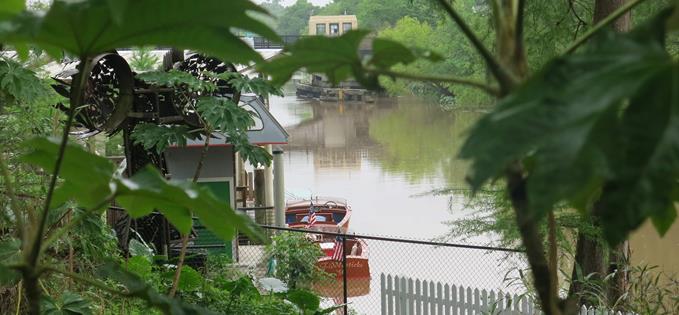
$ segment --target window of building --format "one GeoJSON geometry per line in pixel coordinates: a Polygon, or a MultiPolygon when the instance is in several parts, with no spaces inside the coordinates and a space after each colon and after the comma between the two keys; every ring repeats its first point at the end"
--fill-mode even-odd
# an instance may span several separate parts
{"type": "Polygon", "coordinates": [[[339,35],[339,24],[337,23],[330,23],[329,26],[329,34],[332,35],[339,35]]]}
{"type": "Polygon", "coordinates": [[[320,24],[316,24],[316,35],[325,35],[326,33],[326,24],[322,23],[324,24],[318,23],[320,24]]]}
{"type": "Polygon", "coordinates": [[[352,23],[350,22],[344,22],[342,25],[342,32],[345,33],[351,30],[352,28],[352,23]]]}

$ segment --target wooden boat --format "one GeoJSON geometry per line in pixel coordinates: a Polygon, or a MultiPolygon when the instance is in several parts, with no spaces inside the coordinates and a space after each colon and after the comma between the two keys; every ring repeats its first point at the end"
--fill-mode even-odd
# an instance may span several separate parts
{"type": "MultiPolygon", "coordinates": [[[[350,239],[348,238],[345,243],[344,253],[346,253],[347,280],[364,279],[370,279],[369,256],[369,252],[367,244],[364,240],[358,239],[350,239]]],[[[318,243],[325,254],[325,256],[319,259],[317,264],[319,268],[330,274],[334,274],[337,280],[343,280],[343,261],[333,259],[333,255],[335,243],[334,239],[327,238],[318,243]]]]}
{"type": "MultiPolygon", "coordinates": [[[[343,291],[344,285],[341,280],[331,279],[313,282],[311,286],[312,290],[321,296],[331,298],[339,298],[340,302],[343,297],[344,289],[343,291]]],[[[371,278],[347,278],[347,297],[358,297],[368,295],[370,291],[371,278]]],[[[341,305],[341,302],[337,303],[341,305]]]]}
{"type": "Polygon", "coordinates": [[[285,210],[286,224],[291,228],[295,228],[310,229],[318,231],[341,233],[345,233],[349,227],[349,223],[351,215],[351,209],[347,204],[346,200],[339,198],[319,197],[309,200],[300,200],[288,202],[285,210]],[[316,215],[316,223],[309,227],[309,217],[312,207],[316,215]]]}
{"type": "MultiPolygon", "coordinates": [[[[342,198],[318,197],[310,200],[301,200],[288,202],[285,213],[288,227],[315,231],[339,233],[347,233],[352,210],[342,198]],[[313,225],[309,225],[309,218],[313,208],[317,220],[313,225]]],[[[346,238],[344,251],[347,262],[347,279],[370,279],[370,274],[368,259],[368,246],[364,240],[353,238],[346,238]]],[[[318,260],[318,266],[327,273],[334,274],[337,279],[343,279],[343,268],[341,260],[337,260],[332,258],[335,248],[335,237],[317,234],[310,234],[314,242],[318,243],[325,255],[318,260]]]]}

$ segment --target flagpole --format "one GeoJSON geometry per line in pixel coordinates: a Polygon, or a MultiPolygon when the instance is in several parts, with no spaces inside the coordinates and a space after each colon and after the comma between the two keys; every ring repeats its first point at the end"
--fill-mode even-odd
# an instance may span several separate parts
{"type": "Polygon", "coordinates": [[[346,234],[342,236],[342,253],[343,257],[342,258],[343,280],[343,299],[344,305],[343,307],[344,311],[344,315],[348,315],[348,296],[347,275],[347,271],[346,238],[346,234]]]}

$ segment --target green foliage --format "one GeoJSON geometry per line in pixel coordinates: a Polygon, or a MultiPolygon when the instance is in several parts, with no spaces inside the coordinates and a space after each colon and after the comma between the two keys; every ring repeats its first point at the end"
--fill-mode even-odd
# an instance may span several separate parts
{"type": "Polygon", "coordinates": [[[360,75],[361,63],[358,53],[358,45],[369,32],[354,30],[339,37],[329,38],[331,37],[315,36],[301,39],[285,49],[290,53],[279,57],[268,63],[260,66],[259,70],[271,74],[273,84],[280,85],[286,83],[297,70],[304,68],[311,73],[325,73],[331,82],[337,83],[349,77],[352,73],[360,75]]]}
{"type": "MultiPolygon", "coordinates": [[[[486,70],[479,56],[474,53],[473,49],[465,38],[458,32],[450,32],[449,30],[454,27],[450,22],[443,22],[433,25],[406,15],[392,27],[380,31],[379,37],[405,43],[417,50],[428,49],[443,56],[443,60],[439,62],[433,62],[420,58],[407,65],[397,65],[392,69],[408,73],[423,74],[454,75],[461,78],[485,81],[486,70]]],[[[477,107],[492,104],[492,99],[475,89],[463,86],[436,82],[405,81],[401,80],[392,81],[385,78],[379,81],[391,94],[409,94],[428,96],[436,96],[439,103],[449,106],[462,107],[477,107]]],[[[467,14],[472,10],[470,5],[466,3],[459,3],[456,7],[460,9],[462,14],[469,17],[468,21],[474,28],[489,31],[487,23],[482,16],[467,14]]]]}
{"type": "MultiPolygon", "coordinates": [[[[85,283],[99,290],[128,297],[137,297],[168,314],[205,314],[209,312],[161,295],[133,275],[119,270],[116,264],[103,270],[111,281],[123,282],[123,293],[83,275],[60,271],[65,257],[63,245],[68,245],[71,270],[87,273],[87,269],[74,259],[74,250],[81,250],[86,258],[91,244],[79,248],[78,237],[64,239],[71,233],[86,231],[83,227],[94,227],[91,232],[102,232],[92,219],[114,199],[134,217],[144,215],[157,208],[179,230],[186,234],[192,223],[189,213],[194,212],[213,233],[224,239],[233,237],[236,227],[247,234],[259,234],[246,216],[236,213],[207,190],[187,183],[168,182],[155,170],[140,171],[131,179],[115,174],[113,165],[107,160],[88,153],[76,146],[66,144],[65,136],[61,142],[40,138],[27,142],[21,151],[3,146],[10,154],[10,163],[15,164],[18,155],[27,164],[14,169],[18,179],[23,169],[30,170],[34,195],[23,195],[9,207],[5,197],[2,201],[2,220],[16,224],[1,232],[18,234],[26,253],[21,260],[30,313],[38,315],[40,308],[41,285],[48,277],[42,271],[44,266],[56,279],[50,283],[65,282],[58,289],[72,286],[66,277],[85,283]],[[50,172],[55,173],[47,191],[47,202],[42,187],[50,172]],[[64,205],[78,209],[66,212],[64,205]],[[12,210],[13,217],[6,216],[8,208],[12,210]],[[50,200],[56,182],[59,186],[50,200]],[[40,214],[34,210],[43,208],[40,214]]],[[[277,37],[273,31],[253,18],[249,14],[263,11],[251,2],[243,0],[229,1],[206,0],[197,5],[183,0],[160,1],[104,0],[75,1],[57,0],[43,12],[25,11],[22,3],[13,0],[0,8],[0,44],[14,46],[22,57],[27,56],[27,45],[47,52],[52,57],[61,58],[64,53],[76,56],[86,67],[94,55],[121,47],[152,45],[164,45],[195,50],[226,60],[245,63],[262,59],[260,55],[238,38],[234,32],[250,31],[275,41],[277,37]],[[230,12],[231,17],[224,20],[222,12],[230,12]]],[[[33,106],[39,99],[34,93],[38,85],[31,84],[32,74],[3,60],[0,81],[0,88],[3,106],[10,102],[33,106]]],[[[46,300],[43,310],[65,313],[84,313],[84,306],[78,298],[64,294],[56,300],[46,300]]],[[[18,267],[2,259],[3,278],[14,275],[18,267]]],[[[147,272],[145,255],[133,256],[139,270],[147,272]]],[[[4,188],[11,193],[12,178],[5,175],[2,180],[4,188]]],[[[4,128],[8,116],[2,107],[3,133],[22,128],[4,128]]],[[[72,108],[81,106],[82,95],[72,95],[72,108]]],[[[52,115],[52,133],[59,129],[59,115],[52,115]]],[[[44,124],[35,124],[36,134],[44,134],[44,124]]],[[[197,272],[188,272],[194,281],[183,281],[194,287],[197,272]]],[[[73,86],[76,93],[83,88],[76,79],[73,86]]],[[[109,250],[109,240],[100,250],[109,250]]],[[[1,152],[4,169],[5,152],[1,152]]],[[[24,185],[17,189],[23,193],[24,185]]]]}
{"type": "Polygon", "coordinates": [[[293,289],[284,294],[285,298],[296,306],[300,310],[300,314],[305,315],[318,315],[329,314],[335,311],[345,306],[343,305],[336,305],[325,309],[321,309],[320,300],[318,296],[311,292],[304,290],[297,289],[293,289]]]}
{"type": "Polygon", "coordinates": [[[131,239],[128,245],[128,249],[131,256],[136,257],[140,257],[148,261],[148,262],[152,262],[153,258],[153,250],[147,245],[141,242],[136,239],[131,239]]]}
{"type": "MultiPolygon", "coordinates": [[[[62,207],[61,211],[53,211],[54,214],[64,215],[66,211],[70,211],[71,220],[77,220],[81,223],[74,227],[69,236],[54,244],[56,248],[63,248],[69,245],[73,248],[73,251],[78,253],[78,259],[75,267],[82,271],[94,271],[99,264],[111,259],[110,253],[118,251],[116,235],[107,223],[105,219],[97,213],[91,213],[79,208],[72,208],[62,207]]],[[[58,218],[49,219],[50,224],[58,224],[58,218]]]]}
{"type": "Polygon", "coordinates": [[[287,232],[278,234],[272,238],[272,243],[266,247],[267,256],[275,260],[275,277],[285,282],[292,289],[300,287],[310,283],[310,282],[325,278],[325,274],[316,266],[318,259],[324,255],[319,246],[307,238],[301,233],[289,233],[287,232]]]}
{"type": "Polygon", "coordinates": [[[110,263],[105,265],[101,268],[100,273],[103,277],[110,279],[117,282],[124,287],[126,291],[126,295],[139,298],[147,302],[149,306],[154,307],[162,311],[166,314],[176,315],[185,314],[216,314],[203,308],[187,304],[176,299],[170,298],[157,292],[149,285],[136,275],[122,269],[116,263],[110,263]]]}
{"type": "Polygon", "coordinates": [[[283,96],[283,93],[281,89],[272,85],[266,80],[260,77],[250,78],[240,73],[228,72],[217,74],[210,74],[215,77],[224,80],[243,93],[253,93],[259,96],[263,96],[274,95],[283,96]]]}
{"type": "Polygon", "coordinates": [[[20,276],[18,272],[7,267],[4,266],[17,263],[19,263],[21,255],[20,241],[16,239],[12,238],[7,238],[0,241],[0,285],[6,285],[15,283],[19,280],[20,276]]]}
{"type": "Polygon", "coordinates": [[[253,113],[244,109],[228,99],[216,97],[207,97],[197,100],[196,108],[204,122],[216,130],[227,136],[229,143],[233,144],[236,150],[242,157],[253,165],[270,165],[272,157],[264,148],[250,144],[249,140],[245,131],[250,129],[255,123],[252,117],[253,113]]]}
{"type": "Polygon", "coordinates": [[[338,0],[328,5],[320,10],[320,15],[333,15],[356,14],[360,28],[376,31],[392,26],[400,19],[405,16],[411,17],[432,25],[436,24],[443,16],[439,10],[435,1],[425,0],[338,0]]]}
{"type": "Polygon", "coordinates": [[[43,310],[43,314],[48,315],[87,315],[92,314],[91,309],[91,303],[79,295],[72,292],[64,292],[57,300],[50,297],[46,297],[42,300],[43,310]]]}
{"type": "MultiPolygon", "coordinates": [[[[193,268],[189,266],[183,265],[178,284],[178,289],[185,293],[188,293],[196,291],[202,287],[203,283],[203,278],[201,274],[193,268]]],[[[170,269],[163,274],[163,276],[168,283],[172,283],[172,281],[175,275],[175,269],[170,269]]]]}
{"type": "Polygon", "coordinates": [[[649,315],[653,314],[664,315],[676,314],[679,309],[679,279],[674,275],[670,275],[661,271],[655,266],[639,265],[641,266],[631,266],[628,271],[628,282],[623,289],[623,293],[618,300],[610,301],[607,290],[608,283],[615,280],[615,273],[611,273],[600,279],[594,275],[585,275],[579,279],[572,280],[577,281],[585,288],[579,294],[580,299],[587,301],[587,306],[595,306],[601,309],[609,309],[625,313],[649,315]]]}
{"type": "Polygon", "coordinates": [[[647,25],[625,35],[608,34],[586,52],[556,59],[515,93],[503,100],[495,111],[478,122],[460,153],[460,157],[473,159],[473,171],[470,182],[475,190],[486,182],[501,175],[506,167],[512,162],[529,156],[527,186],[529,210],[534,217],[541,217],[557,203],[565,201],[583,210],[588,210],[589,202],[601,193],[596,213],[601,219],[605,234],[611,243],[619,241],[631,230],[639,226],[647,217],[651,217],[659,232],[664,233],[676,215],[672,193],[676,185],[673,175],[679,167],[676,113],[679,103],[672,93],[679,88],[677,77],[678,67],[663,48],[664,18],[657,18],[647,25]]]}
{"type": "Polygon", "coordinates": [[[151,84],[160,86],[184,88],[191,92],[211,92],[217,89],[215,83],[206,80],[202,80],[187,72],[174,69],[167,71],[157,71],[147,72],[136,75],[137,78],[151,84]]]}
{"type": "Polygon", "coordinates": [[[242,108],[228,98],[216,97],[202,97],[196,102],[196,107],[201,117],[208,125],[217,130],[227,133],[232,133],[241,130],[246,130],[255,125],[252,113],[242,108]]]}
{"type": "Polygon", "coordinates": [[[310,16],[318,12],[318,7],[315,6],[307,0],[297,0],[293,5],[286,7],[279,13],[279,17],[277,25],[275,28],[279,35],[306,35],[308,21],[310,16]]]}
{"type": "Polygon", "coordinates": [[[156,69],[156,65],[160,59],[152,54],[153,47],[142,47],[133,51],[132,57],[129,64],[132,69],[137,72],[144,72],[151,71],[156,69]]]}
{"type": "MultiPolygon", "coordinates": [[[[148,150],[154,149],[158,153],[162,152],[170,145],[186,146],[187,139],[198,139],[202,136],[212,136],[214,132],[219,132],[227,136],[229,143],[233,144],[236,150],[242,157],[253,165],[270,165],[272,157],[266,150],[250,143],[246,133],[255,123],[251,113],[227,98],[212,96],[202,96],[196,101],[195,108],[205,126],[201,129],[191,129],[183,125],[168,125],[140,124],[135,127],[132,137],[136,143],[141,144],[148,150]]],[[[264,79],[260,78],[251,79],[241,74],[235,73],[206,73],[207,80],[201,80],[188,73],[175,70],[165,72],[150,72],[139,74],[139,78],[149,83],[164,86],[182,87],[198,93],[209,93],[217,88],[209,79],[219,79],[227,82],[243,93],[257,93],[258,95],[281,94],[280,89],[273,86],[264,79]]]]}
{"type": "Polygon", "coordinates": [[[142,123],[136,125],[132,136],[134,143],[142,145],[145,149],[150,151],[153,150],[160,154],[166,150],[171,145],[186,146],[188,139],[198,139],[200,134],[196,132],[192,133],[190,128],[185,125],[160,125],[153,123],[142,123]]]}
{"type": "Polygon", "coordinates": [[[25,9],[25,6],[26,2],[22,0],[5,0],[0,8],[0,20],[12,17],[20,12],[25,9]]]}
{"type": "MultiPolygon", "coordinates": [[[[82,207],[94,211],[104,207],[115,198],[117,202],[127,210],[131,216],[136,217],[147,215],[156,209],[163,213],[174,226],[183,233],[187,233],[191,226],[190,210],[198,216],[208,229],[224,240],[230,240],[235,234],[235,229],[257,238],[261,235],[255,225],[246,216],[231,209],[229,205],[216,198],[207,188],[184,182],[168,182],[154,168],[147,168],[130,178],[123,178],[114,173],[114,166],[106,159],[89,153],[74,145],[68,145],[66,151],[60,176],[63,181],[56,191],[52,206],[58,206],[67,201],[73,199],[82,207]],[[82,169],[87,169],[90,175],[86,177],[82,176],[82,169]]],[[[48,169],[54,165],[59,145],[57,141],[40,138],[25,143],[31,150],[22,158],[28,163],[48,169]]]]}
{"type": "Polygon", "coordinates": [[[46,14],[24,11],[12,17],[0,20],[0,42],[14,44],[31,44],[40,47],[55,57],[59,57],[62,50],[76,56],[85,57],[123,47],[154,45],[160,45],[192,49],[227,60],[244,63],[254,60],[261,60],[261,56],[231,32],[237,29],[253,32],[275,41],[279,38],[270,28],[253,18],[248,13],[265,11],[249,1],[244,0],[224,1],[216,0],[202,1],[200,6],[181,0],[162,0],[140,1],[129,0],[113,1],[106,0],[74,1],[56,0],[50,7],[46,14]],[[232,18],[225,19],[223,13],[228,11],[232,18]],[[75,22],[79,27],[71,27],[75,22]]]}
{"type": "Polygon", "coordinates": [[[433,61],[440,60],[440,55],[428,51],[412,50],[392,41],[383,39],[377,39],[372,43],[375,48],[373,57],[367,60],[362,60],[359,54],[359,46],[364,39],[368,35],[368,31],[360,30],[353,30],[338,37],[332,37],[316,36],[300,39],[286,49],[288,53],[260,66],[259,70],[272,75],[272,84],[281,85],[287,82],[297,70],[304,69],[311,73],[322,73],[326,75],[332,84],[336,84],[352,76],[366,87],[377,87],[377,77],[370,71],[379,70],[385,70],[397,64],[407,64],[414,61],[416,57],[426,58],[433,61]]]}
{"type": "Polygon", "coordinates": [[[302,310],[304,311],[309,310],[315,310],[319,308],[320,304],[320,300],[317,296],[312,293],[308,291],[304,290],[294,289],[296,290],[291,290],[286,293],[286,298],[302,310]]]}
{"type": "Polygon", "coordinates": [[[0,57],[0,112],[2,112],[4,107],[8,104],[18,104],[28,102],[37,102],[48,97],[51,92],[47,86],[38,78],[34,72],[24,67],[20,64],[10,59],[0,57]]]}

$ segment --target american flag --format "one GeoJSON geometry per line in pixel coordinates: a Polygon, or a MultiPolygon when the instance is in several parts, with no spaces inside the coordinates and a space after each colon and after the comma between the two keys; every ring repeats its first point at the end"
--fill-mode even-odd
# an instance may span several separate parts
{"type": "Polygon", "coordinates": [[[312,209],[310,209],[310,210],[307,227],[309,227],[313,226],[316,222],[316,212],[312,209]]]}
{"type": "Polygon", "coordinates": [[[332,260],[341,261],[342,261],[344,253],[344,248],[342,240],[338,236],[335,240],[335,242],[332,256],[332,260]]]}

